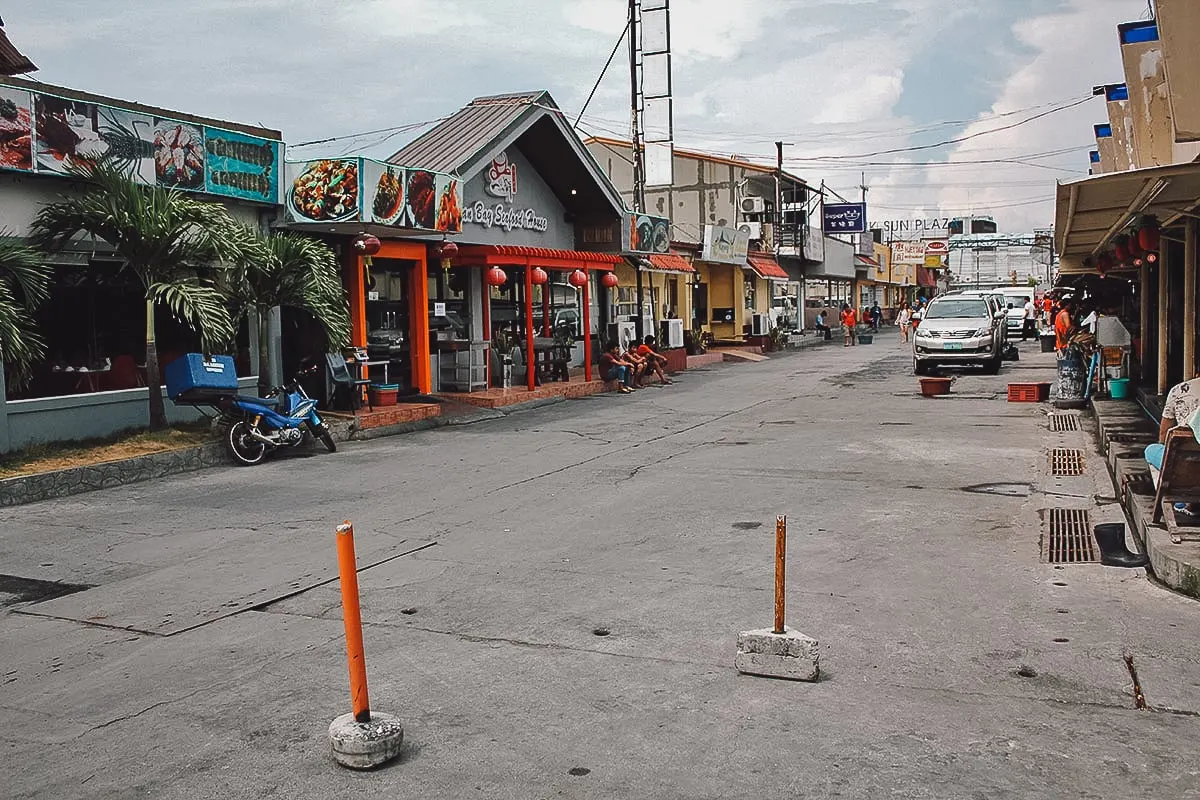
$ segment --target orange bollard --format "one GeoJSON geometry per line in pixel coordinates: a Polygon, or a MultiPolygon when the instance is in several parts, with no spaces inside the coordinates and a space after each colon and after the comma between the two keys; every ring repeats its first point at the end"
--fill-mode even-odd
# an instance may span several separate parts
{"type": "Polygon", "coordinates": [[[354,545],[352,524],[348,520],[336,528],[337,550],[351,692],[352,698],[352,711],[355,721],[361,723],[370,722],[371,717],[368,693],[357,578],[357,566],[354,545]]]}
{"type": "Polygon", "coordinates": [[[774,633],[782,635],[785,631],[785,601],[784,594],[785,572],[786,536],[786,516],[778,516],[776,530],[775,573],[774,600],[775,598],[774,633]]]}

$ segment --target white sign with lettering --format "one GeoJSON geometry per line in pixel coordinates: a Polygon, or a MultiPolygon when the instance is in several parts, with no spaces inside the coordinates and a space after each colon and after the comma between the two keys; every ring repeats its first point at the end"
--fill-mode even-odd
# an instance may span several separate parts
{"type": "Polygon", "coordinates": [[[485,228],[501,228],[507,232],[517,229],[543,233],[549,228],[549,221],[547,217],[538,215],[534,209],[514,208],[502,203],[496,204],[493,208],[480,200],[463,209],[463,222],[479,225],[485,228]]]}

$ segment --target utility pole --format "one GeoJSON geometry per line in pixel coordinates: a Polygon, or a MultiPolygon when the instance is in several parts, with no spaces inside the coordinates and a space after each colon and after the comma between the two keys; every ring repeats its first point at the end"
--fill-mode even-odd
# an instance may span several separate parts
{"type": "Polygon", "coordinates": [[[783,227],[783,193],[782,189],[783,179],[783,155],[784,141],[775,142],[777,153],[777,166],[775,178],[775,204],[773,242],[773,251],[777,257],[780,250],[780,243],[783,227]]]}
{"type": "MultiPolygon", "coordinates": [[[[645,213],[645,167],[642,130],[641,88],[639,84],[640,50],[641,35],[640,24],[640,0],[629,0],[628,7],[629,49],[631,92],[631,119],[633,162],[633,211],[640,213],[645,213]]],[[[635,268],[637,310],[635,322],[638,341],[641,342],[646,334],[644,330],[644,297],[643,274],[640,263],[635,268]]],[[[636,227],[636,219],[632,224],[636,227]]]]}

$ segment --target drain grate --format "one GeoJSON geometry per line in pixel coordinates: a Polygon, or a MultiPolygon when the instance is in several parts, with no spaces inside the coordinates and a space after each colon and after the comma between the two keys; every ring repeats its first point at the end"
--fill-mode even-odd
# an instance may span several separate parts
{"type": "Polygon", "coordinates": [[[1078,415],[1072,414],[1053,414],[1049,416],[1050,424],[1050,430],[1056,432],[1079,431],[1078,415]]]}
{"type": "Polygon", "coordinates": [[[1083,455],[1081,450],[1070,448],[1053,448],[1050,452],[1051,475],[1058,476],[1077,476],[1082,475],[1084,470],[1083,455]]]}
{"type": "Polygon", "coordinates": [[[1044,537],[1043,558],[1045,562],[1054,564],[1077,563],[1097,563],[1096,549],[1092,535],[1088,510],[1078,509],[1050,508],[1048,512],[1048,534],[1044,537]]]}

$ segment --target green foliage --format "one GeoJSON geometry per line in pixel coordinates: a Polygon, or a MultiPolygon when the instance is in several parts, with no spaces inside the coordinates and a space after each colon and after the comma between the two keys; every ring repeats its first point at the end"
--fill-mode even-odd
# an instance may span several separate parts
{"type": "Polygon", "coordinates": [[[15,389],[28,383],[32,365],[45,356],[45,343],[34,327],[32,314],[48,297],[52,271],[42,260],[34,249],[7,240],[5,232],[0,232],[0,360],[8,372],[9,380],[15,389]]]}
{"type": "Polygon", "coordinates": [[[337,349],[349,344],[351,329],[348,303],[335,254],[322,242],[299,234],[277,233],[264,237],[244,228],[240,238],[240,256],[223,276],[222,289],[227,296],[236,320],[253,313],[261,318],[270,309],[276,306],[298,309],[311,315],[324,330],[330,349],[337,349]]]}
{"type": "Polygon", "coordinates": [[[60,250],[79,234],[87,233],[110,244],[145,287],[147,299],[163,300],[181,320],[192,326],[210,346],[221,348],[233,340],[234,326],[223,303],[214,303],[215,294],[201,289],[212,284],[225,265],[240,257],[245,238],[243,230],[220,205],[195,199],[179,190],[138,184],[108,165],[82,165],[72,168],[72,175],[84,184],[84,192],[41,207],[34,219],[32,240],[45,250],[60,250]]]}

